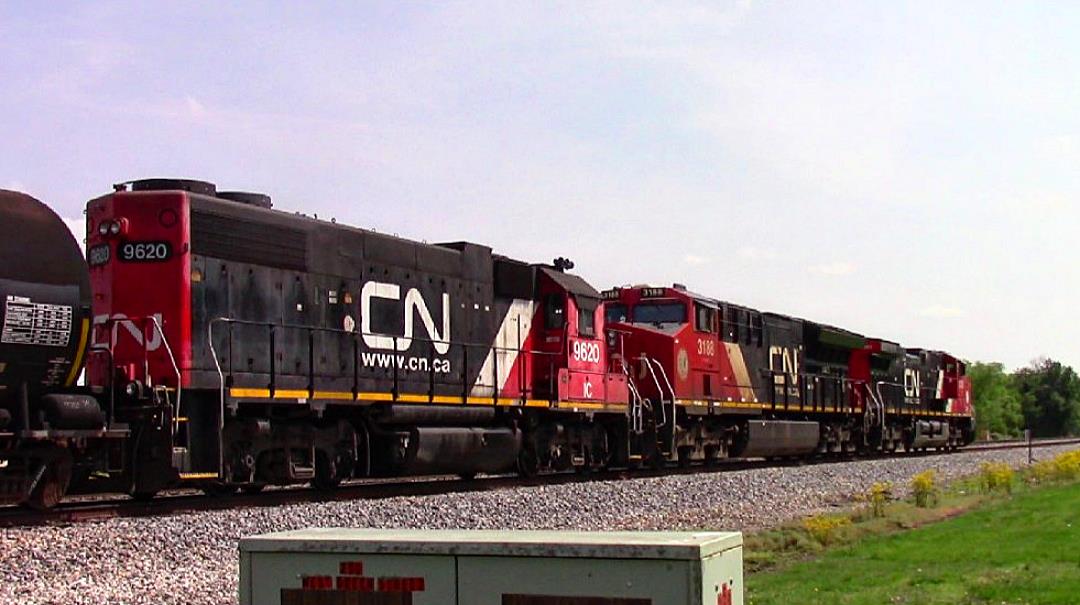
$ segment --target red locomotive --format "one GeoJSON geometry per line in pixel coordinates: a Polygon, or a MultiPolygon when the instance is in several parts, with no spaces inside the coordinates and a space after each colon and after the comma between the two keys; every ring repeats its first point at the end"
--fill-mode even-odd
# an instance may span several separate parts
{"type": "Polygon", "coordinates": [[[953,448],[974,439],[970,387],[962,362],[944,353],[902,348],[897,344],[810,321],[765,312],[708,298],[678,285],[669,288],[642,286],[605,291],[605,312],[614,352],[633,377],[632,388],[646,404],[659,409],[659,441],[663,454],[684,463],[726,456],[786,456],[836,452],[894,451],[898,449],[953,448]]]}
{"type": "MultiPolygon", "coordinates": [[[[25,365],[4,387],[27,394],[0,400],[0,473],[11,499],[48,507],[69,491],[123,491],[142,497],[185,483],[216,492],[306,482],[328,489],[346,478],[401,474],[536,472],[714,459],[726,456],[796,456],[828,453],[954,447],[973,438],[969,387],[962,362],[944,353],[916,350],[800,319],[762,312],[672,288],[634,287],[600,293],[570,270],[569,260],[537,265],[500,256],[484,245],[462,242],[430,245],[272,209],[266,195],[218,191],[213,184],[156,178],[125,184],[87,204],[87,263],[71,267],[69,298],[48,300],[72,311],[63,345],[81,343],[56,366],[67,377],[86,361],[88,388],[45,382],[25,365]]],[[[29,350],[49,358],[51,342],[28,342],[0,352],[0,364],[29,350]]],[[[20,273],[18,283],[0,281],[12,297],[33,280],[20,273]]]]}

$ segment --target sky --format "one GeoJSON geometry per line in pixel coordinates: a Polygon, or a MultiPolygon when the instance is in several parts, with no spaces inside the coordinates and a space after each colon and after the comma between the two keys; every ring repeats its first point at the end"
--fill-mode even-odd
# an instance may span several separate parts
{"type": "Polygon", "coordinates": [[[1080,253],[1080,3],[1062,2],[672,2],[98,2],[0,3],[0,187],[32,193],[77,226],[85,201],[110,190],[113,183],[153,176],[186,177],[273,195],[275,206],[425,241],[472,240],[524,261],[543,262],[565,255],[594,286],[682,283],[709,296],[837,325],[874,336],[1017,368],[1043,355],[1080,367],[1080,324],[1072,310],[1080,297],[1080,253]]]}

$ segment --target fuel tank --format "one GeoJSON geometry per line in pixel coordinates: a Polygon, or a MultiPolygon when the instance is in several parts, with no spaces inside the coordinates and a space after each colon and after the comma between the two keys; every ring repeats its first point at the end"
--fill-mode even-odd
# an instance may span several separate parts
{"type": "Polygon", "coordinates": [[[412,427],[401,434],[403,447],[396,462],[399,473],[416,475],[427,474],[465,474],[506,472],[513,469],[521,449],[521,432],[506,428],[462,427],[412,427]]]}
{"type": "Polygon", "coordinates": [[[948,444],[950,432],[948,423],[940,421],[919,420],[915,424],[915,429],[910,442],[909,449],[916,449],[930,447],[942,447],[948,444]]]}
{"type": "Polygon", "coordinates": [[[820,438],[820,423],[811,421],[757,420],[750,420],[738,438],[732,452],[732,456],[745,458],[756,457],[791,456],[808,454],[816,451],[820,438]]]}
{"type": "Polygon", "coordinates": [[[7,190],[0,190],[0,409],[5,409],[16,423],[24,422],[21,401],[35,401],[46,391],[74,384],[83,363],[90,325],[90,291],[88,269],[78,243],[61,218],[43,203],[25,194],[7,190]]]}

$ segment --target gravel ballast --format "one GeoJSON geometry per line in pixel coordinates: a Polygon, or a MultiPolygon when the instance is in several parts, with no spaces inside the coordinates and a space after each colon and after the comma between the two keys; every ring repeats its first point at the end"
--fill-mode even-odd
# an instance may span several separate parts
{"type": "MultiPolygon", "coordinates": [[[[154,518],[131,518],[48,527],[0,529],[0,603],[68,605],[90,603],[225,605],[235,604],[238,577],[237,540],[242,536],[314,526],[332,527],[610,530],[713,529],[746,531],[766,527],[832,507],[848,506],[852,495],[863,492],[875,481],[890,481],[901,487],[916,473],[933,467],[945,480],[977,472],[980,463],[991,460],[1020,465],[1027,462],[1026,449],[1009,449],[723,472],[706,472],[659,477],[512,488],[493,491],[213,511],[154,518]]],[[[1043,460],[1076,445],[1036,448],[1036,457],[1043,460]]]]}

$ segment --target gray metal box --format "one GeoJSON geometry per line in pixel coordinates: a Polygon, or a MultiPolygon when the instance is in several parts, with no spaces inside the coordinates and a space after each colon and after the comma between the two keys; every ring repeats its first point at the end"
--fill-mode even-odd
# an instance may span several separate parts
{"type": "Polygon", "coordinates": [[[601,532],[308,529],[243,538],[240,542],[240,605],[358,605],[365,604],[458,605],[741,605],[743,601],[742,534],[735,532],[601,532]]]}

